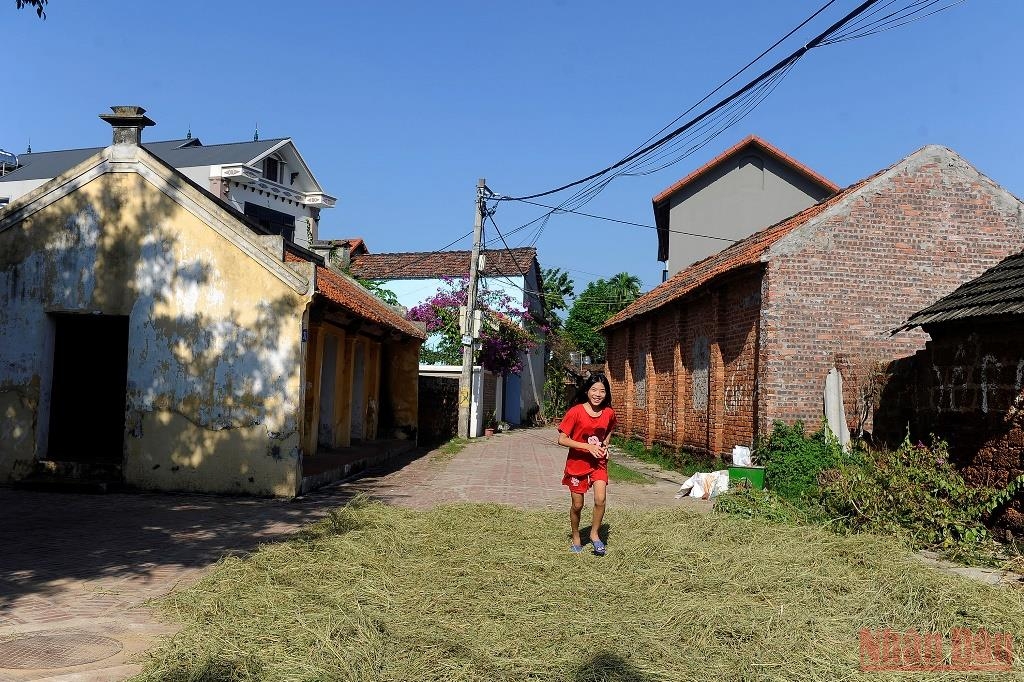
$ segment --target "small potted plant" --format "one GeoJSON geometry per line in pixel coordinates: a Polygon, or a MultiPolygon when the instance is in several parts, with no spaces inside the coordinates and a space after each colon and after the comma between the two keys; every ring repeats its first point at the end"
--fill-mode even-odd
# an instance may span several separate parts
{"type": "Polygon", "coordinates": [[[485,424],[484,434],[487,438],[493,436],[497,427],[498,421],[495,413],[493,411],[488,418],[485,424]]]}

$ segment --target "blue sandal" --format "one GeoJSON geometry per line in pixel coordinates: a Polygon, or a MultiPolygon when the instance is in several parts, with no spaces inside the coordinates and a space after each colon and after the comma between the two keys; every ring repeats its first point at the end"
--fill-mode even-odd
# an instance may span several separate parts
{"type": "Polygon", "coordinates": [[[582,545],[571,544],[569,550],[572,553],[580,553],[584,550],[583,549],[582,545]]]}
{"type": "Polygon", "coordinates": [[[605,556],[606,552],[606,545],[600,540],[593,540],[592,542],[594,554],[596,556],[605,556]]]}

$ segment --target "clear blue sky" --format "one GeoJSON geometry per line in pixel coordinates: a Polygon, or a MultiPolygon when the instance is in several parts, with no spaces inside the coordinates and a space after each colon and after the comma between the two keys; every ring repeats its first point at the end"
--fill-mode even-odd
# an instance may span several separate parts
{"type": "MultiPolygon", "coordinates": [[[[324,212],[320,237],[363,236],[373,252],[433,250],[471,230],[475,181],[484,176],[493,190],[509,195],[539,192],[591,173],[621,158],[823,4],[824,0],[735,0],[728,2],[573,0],[514,2],[271,2],[266,0],[150,2],[51,0],[45,22],[0,0],[0,21],[8,45],[4,105],[0,113],[0,147],[22,153],[30,137],[34,151],[106,145],[110,129],[96,117],[111,104],[140,104],[159,125],[147,131],[148,140],[182,138],[188,128],[206,144],[249,140],[258,121],[261,138],[291,136],[327,192],[339,197],[337,208],[324,212]]],[[[1021,65],[1017,34],[1024,23],[1024,1],[969,0],[944,12],[882,34],[810,52],[758,109],[692,156],[653,175],[618,179],[582,211],[653,225],[650,197],[748,134],[755,133],[844,187],[931,142],[949,146],[1017,196],[1024,195],[1021,65]]],[[[639,275],[648,289],[660,280],[655,231],[565,215],[552,218],[537,242],[542,266],[566,268],[579,284],[624,270],[639,275]]],[[[855,0],[838,0],[821,18],[764,61],[767,66],[858,4],[855,0]]],[[[538,215],[542,209],[502,204],[494,218],[504,232],[538,215]]],[[[514,247],[533,234],[525,230],[510,239],[514,247]]]]}

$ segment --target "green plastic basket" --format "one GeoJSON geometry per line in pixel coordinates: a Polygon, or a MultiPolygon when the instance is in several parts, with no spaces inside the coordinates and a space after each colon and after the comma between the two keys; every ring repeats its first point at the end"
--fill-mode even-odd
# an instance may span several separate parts
{"type": "Polygon", "coordinates": [[[760,466],[743,467],[731,466],[728,471],[730,487],[733,487],[739,480],[747,480],[755,488],[760,489],[764,489],[764,467],[760,466]]]}

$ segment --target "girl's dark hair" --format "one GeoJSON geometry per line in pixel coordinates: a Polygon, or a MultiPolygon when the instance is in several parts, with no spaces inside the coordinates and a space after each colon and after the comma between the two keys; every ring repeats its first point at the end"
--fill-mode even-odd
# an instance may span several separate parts
{"type": "Polygon", "coordinates": [[[600,406],[602,408],[610,405],[612,401],[610,385],[605,375],[601,373],[595,373],[586,378],[577,392],[574,404],[582,404],[588,402],[587,393],[592,386],[598,383],[602,384],[607,392],[604,400],[600,406]]]}

